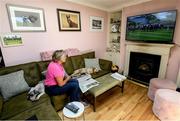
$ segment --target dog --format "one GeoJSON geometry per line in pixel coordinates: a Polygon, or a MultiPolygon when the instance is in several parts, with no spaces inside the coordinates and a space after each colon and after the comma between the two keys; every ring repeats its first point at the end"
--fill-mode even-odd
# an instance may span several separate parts
{"type": "Polygon", "coordinates": [[[42,81],[40,82],[36,85],[36,86],[31,88],[27,95],[27,99],[33,101],[35,101],[39,100],[40,97],[44,94],[45,94],[44,87],[44,85],[42,81]]]}
{"type": "Polygon", "coordinates": [[[77,77],[80,76],[84,74],[88,74],[97,73],[99,70],[96,68],[81,68],[76,70],[75,70],[73,74],[70,76],[75,77],[73,76],[77,77]]]}

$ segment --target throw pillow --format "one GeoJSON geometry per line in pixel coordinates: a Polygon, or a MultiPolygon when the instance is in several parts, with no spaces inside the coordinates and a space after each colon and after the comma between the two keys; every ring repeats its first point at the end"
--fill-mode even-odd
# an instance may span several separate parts
{"type": "Polygon", "coordinates": [[[24,71],[22,70],[20,71],[14,72],[6,75],[0,76],[0,90],[3,97],[5,101],[6,101],[13,96],[18,95],[18,94],[23,92],[29,90],[30,88],[24,78],[24,71]]]}
{"type": "Polygon", "coordinates": [[[101,69],[99,65],[99,59],[98,58],[88,59],[86,58],[84,59],[85,63],[85,68],[97,68],[98,71],[101,70],[101,69]]]}

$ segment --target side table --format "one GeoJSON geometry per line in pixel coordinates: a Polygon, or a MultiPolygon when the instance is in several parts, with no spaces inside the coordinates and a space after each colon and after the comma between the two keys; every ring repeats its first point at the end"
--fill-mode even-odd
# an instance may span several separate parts
{"type": "Polygon", "coordinates": [[[73,102],[69,102],[72,103],[78,107],[79,107],[79,109],[77,113],[75,113],[71,111],[65,107],[63,109],[63,119],[64,121],[64,116],[70,119],[72,119],[77,120],[75,119],[83,115],[83,120],[85,121],[84,110],[85,109],[83,104],[80,102],[75,101],[73,102]]]}

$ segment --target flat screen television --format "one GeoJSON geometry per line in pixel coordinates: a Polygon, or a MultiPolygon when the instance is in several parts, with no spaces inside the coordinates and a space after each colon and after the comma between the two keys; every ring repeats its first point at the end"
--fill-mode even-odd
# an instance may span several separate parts
{"type": "Polygon", "coordinates": [[[170,11],[166,11],[153,13],[139,15],[127,17],[126,34],[126,40],[135,41],[140,41],[158,43],[172,43],[174,34],[175,27],[176,21],[176,15],[177,11],[175,10],[168,10],[170,11]]]}

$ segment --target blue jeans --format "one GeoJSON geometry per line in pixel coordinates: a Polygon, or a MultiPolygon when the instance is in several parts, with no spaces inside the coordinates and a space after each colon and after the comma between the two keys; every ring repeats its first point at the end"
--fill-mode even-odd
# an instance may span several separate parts
{"type": "Polygon", "coordinates": [[[48,95],[52,96],[63,95],[61,94],[66,94],[70,96],[70,100],[71,102],[74,101],[80,101],[80,90],[78,80],[74,79],[70,79],[65,85],[61,86],[56,85],[52,86],[45,86],[45,91],[48,95]]]}

